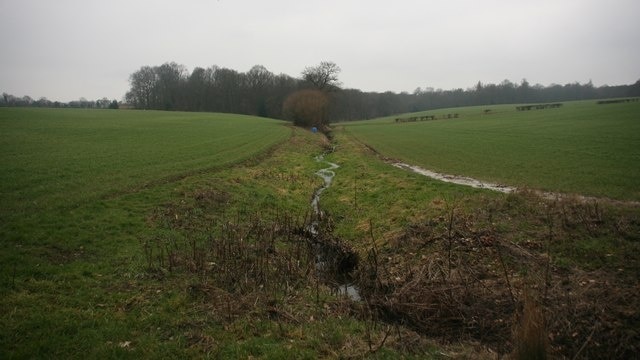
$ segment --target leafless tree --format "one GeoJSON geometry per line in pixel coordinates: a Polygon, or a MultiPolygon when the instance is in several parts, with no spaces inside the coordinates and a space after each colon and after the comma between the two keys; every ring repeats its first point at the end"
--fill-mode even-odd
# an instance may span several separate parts
{"type": "Polygon", "coordinates": [[[340,67],[333,62],[327,61],[322,61],[318,66],[310,67],[306,67],[302,72],[303,79],[308,82],[321,91],[332,91],[338,89],[342,83],[338,79],[338,75],[341,71],[340,67]]]}
{"type": "Polygon", "coordinates": [[[127,101],[135,106],[135,107],[143,109],[151,109],[155,105],[154,92],[158,78],[154,69],[149,66],[143,66],[137,71],[130,75],[129,81],[131,88],[129,92],[125,96],[127,101]]]}

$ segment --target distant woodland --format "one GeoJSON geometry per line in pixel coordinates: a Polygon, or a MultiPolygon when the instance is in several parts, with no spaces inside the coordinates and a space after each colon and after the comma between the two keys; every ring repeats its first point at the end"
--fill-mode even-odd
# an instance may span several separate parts
{"type": "MultiPolygon", "coordinates": [[[[215,66],[205,68],[197,67],[190,72],[184,66],[171,61],[158,66],[143,66],[129,76],[130,88],[123,99],[128,106],[138,109],[149,109],[175,111],[199,111],[236,113],[291,120],[287,110],[286,100],[293,94],[306,90],[318,90],[318,84],[304,70],[301,77],[294,77],[284,74],[274,74],[261,65],[256,65],[246,72],[215,66]]],[[[591,82],[543,86],[539,84],[532,85],[526,80],[516,83],[506,80],[498,84],[486,84],[479,82],[470,88],[445,90],[429,88],[417,88],[412,93],[376,92],[366,92],[356,89],[340,89],[336,76],[340,69],[334,63],[321,63],[334,65],[331,88],[321,89],[326,99],[326,112],[323,116],[324,122],[331,122],[367,119],[403,113],[451,107],[516,103],[538,103],[590,99],[599,99],[640,96],[640,79],[633,85],[605,86],[595,87],[591,82]]],[[[118,101],[105,99],[90,101],[84,99],[69,103],[52,102],[45,99],[33,100],[27,96],[20,98],[4,93],[0,102],[0,106],[25,106],[118,108],[118,101]]]]}
{"type": "MultiPolygon", "coordinates": [[[[185,66],[170,62],[156,67],[144,66],[130,76],[130,90],[126,95],[126,101],[136,108],[145,109],[224,112],[247,114],[282,119],[287,118],[285,102],[289,96],[301,90],[318,88],[317,84],[312,83],[305,72],[298,78],[283,74],[274,74],[259,64],[245,72],[214,66],[207,68],[196,68],[189,74],[185,66]]],[[[499,84],[484,84],[479,82],[471,88],[447,90],[427,88],[417,88],[412,93],[376,92],[366,92],[356,89],[340,89],[335,86],[333,90],[326,92],[329,98],[327,116],[329,122],[367,119],[409,112],[451,107],[515,103],[536,103],[575,100],[640,96],[640,80],[632,85],[594,87],[592,83],[542,86],[538,84],[532,85],[524,79],[518,84],[505,80],[499,84]]]]}

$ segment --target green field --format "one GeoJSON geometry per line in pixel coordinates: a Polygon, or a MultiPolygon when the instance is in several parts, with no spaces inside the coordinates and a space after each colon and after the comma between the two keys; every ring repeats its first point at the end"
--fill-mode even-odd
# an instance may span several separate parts
{"type": "Polygon", "coordinates": [[[437,115],[458,113],[460,118],[396,124],[393,117],[370,121],[343,124],[349,133],[386,156],[443,173],[467,176],[512,186],[619,199],[640,200],[640,102],[597,106],[595,101],[567,102],[561,108],[525,111],[516,111],[515,105],[506,105],[442,110],[397,116],[407,117],[425,114],[437,115]]]}
{"type": "Polygon", "coordinates": [[[0,150],[0,181],[3,201],[12,212],[23,207],[29,208],[35,203],[39,207],[56,207],[96,199],[161,181],[223,166],[247,159],[286,139],[290,131],[282,126],[274,126],[278,121],[236,115],[177,113],[150,111],[99,111],[35,109],[1,109],[0,114],[0,150]]]}
{"type": "Polygon", "coordinates": [[[576,182],[573,189],[561,187],[569,168],[584,173],[606,166],[610,174],[638,174],[637,104],[603,106],[616,116],[584,117],[602,110],[588,103],[566,103],[564,108],[521,114],[499,105],[486,115],[483,108],[444,110],[436,113],[460,113],[459,119],[397,124],[385,119],[334,126],[332,139],[279,121],[238,115],[144,111],[0,108],[0,358],[381,358],[493,358],[511,353],[516,320],[527,296],[544,299],[553,356],[630,357],[640,336],[636,322],[640,301],[635,297],[640,269],[640,213],[636,205],[624,202],[585,203],[575,199],[545,200],[530,192],[505,194],[444,183],[390,166],[362,143],[369,144],[384,155],[444,171],[551,189],[637,200],[637,181],[628,175],[620,179],[576,182]],[[353,302],[335,292],[335,284],[318,270],[317,255],[303,238],[311,217],[310,197],[323,182],[314,172],[328,165],[316,162],[316,156],[334,147],[326,159],[339,165],[331,186],[322,193],[322,234],[332,243],[356,255],[360,265],[352,277],[369,301],[353,302]],[[527,168],[536,160],[537,172],[527,168]]]}
{"type": "Polygon", "coordinates": [[[73,354],[75,346],[81,352],[97,344],[90,339],[124,327],[130,332],[135,326],[114,323],[113,309],[97,309],[95,303],[108,303],[123,296],[122,292],[110,290],[110,286],[135,273],[142,258],[140,241],[153,230],[147,221],[154,209],[175,197],[175,187],[182,182],[198,178],[216,182],[209,177],[236,164],[262,156],[270,149],[288,139],[292,131],[280,121],[237,115],[142,111],[23,109],[1,108],[0,113],[0,227],[2,274],[2,316],[4,320],[0,354],[12,349],[9,353],[33,356],[59,356],[73,354]],[[62,337],[50,337],[50,333],[62,334],[62,337]],[[97,310],[103,314],[89,315],[97,310]]]}

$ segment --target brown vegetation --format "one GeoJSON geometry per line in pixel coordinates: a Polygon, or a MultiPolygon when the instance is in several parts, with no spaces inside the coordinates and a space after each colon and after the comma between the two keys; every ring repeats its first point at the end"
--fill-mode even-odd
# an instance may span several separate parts
{"type": "Polygon", "coordinates": [[[382,250],[371,247],[359,270],[361,293],[382,319],[407,326],[421,333],[447,342],[478,341],[500,353],[512,353],[516,358],[535,359],[550,357],[583,358],[628,358],[637,353],[640,336],[638,329],[640,301],[635,294],[639,288],[636,275],[640,258],[635,254],[623,254],[625,269],[615,260],[608,266],[590,265],[588,261],[590,254],[581,259],[577,249],[581,248],[582,234],[597,236],[616,231],[621,239],[634,239],[638,224],[637,219],[620,234],[619,217],[613,216],[595,205],[565,199],[560,202],[548,202],[529,193],[509,195],[504,202],[490,202],[479,211],[470,214],[442,200],[442,215],[411,224],[382,250]],[[505,230],[511,223],[529,226],[515,236],[526,236],[526,241],[514,241],[514,232],[505,230]],[[582,269],[574,265],[562,266],[557,264],[571,258],[583,262],[582,269]]]}
{"type": "Polygon", "coordinates": [[[321,129],[327,124],[328,107],[329,103],[328,95],[324,91],[309,89],[305,89],[296,92],[290,95],[285,101],[283,105],[283,112],[286,118],[293,121],[294,125],[305,127],[310,127],[314,126],[321,129]]]}
{"type": "Polygon", "coordinates": [[[318,235],[309,232],[310,217],[285,214],[235,214],[203,230],[202,225],[210,222],[199,208],[213,209],[224,206],[229,199],[226,193],[205,191],[193,193],[194,205],[169,204],[149,219],[169,230],[143,242],[150,273],[160,277],[174,271],[197,275],[186,290],[193,299],[200,299],[219,316],[219,321],[230,324],[238,317],[250,315],[275,321],[281,328],[302,326],[310,317],[353,317],[367,323],[366,339],[351,337],[348,341],[359,342],[357,355],[376,352],[385,346],[416,354],[429,338],[444,344],[479,344],[478,354],[508,354],[519,359],[570,358],[630,358],[637,353],[640,342],[640,322],[637,273],[640,256],[633,248],[640,226],[639,218],[600,205],[571,199],[548,200],[526,191],[498,199],[487,199],[477,208],[461,201],[435,199],[431,205],[440,215],[423,217],[417,214],[413,221],[381,247],[371,231],[371,246],[358,257],[351,248],[331,235],[331,217],[324,217],[318,235]],[[326,301],[326,289],[337,285],[343,275],[351,275],[363,300],[354,304],[346,300],[326,301]],[[589,238],[604,238],[612,233],[618,239],[621,253],[602,259],[600,254],[584,252],[582,242],[589,238]],[[322,316],[315,310],[310,314],[309,301],[322,305],[322,316]]]}

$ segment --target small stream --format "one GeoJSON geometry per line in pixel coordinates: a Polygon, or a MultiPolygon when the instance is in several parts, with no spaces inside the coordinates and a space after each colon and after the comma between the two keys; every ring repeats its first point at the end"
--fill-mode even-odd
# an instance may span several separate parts
{"type": "MultiPolygon", "coordinates": [[[[339,168],[337,164],[324,160],[326,153],[314,157],[318,163],[324,163],[330,166],[329,167],[318,170],[315,174],[320,177],[324,180],[324,185],[316,190],[313,195],[311,203],[314,213],[318,217],[322,217],[323,214],[319,206],[320,196],[325,190],[331,186],[332,181],[335,176],[335,170],[339,168]]],[[[331,152],[334,150],[332,148],[331,152]]]]}
{"type": "MultiPolygon", "coordinates": [[[[345,254],[340,247],[335,244],[328,244],[317,240],[311,239],[317,248],[316,267],[318,270],[333,274],[333,279],[337,285],[337,290],[339,294],[348,296],[352,301],[360,301],[361,297],[357,288],[350,279],[349,274],[353,269],[357,263],[357,257],[354,261],[355,254],[345,254]],[[327,264],[332,264],[335,269],[329,270],[327,264]]],[[[328,167],[319,170],[314,174],[324,179],[324,185],[315,190],[312,197],[311,206],[313,210],[314,218],[309,227],[309,231],[313,238],[318,238],[320,230],[320,221],[324,218],[325,214],[320,207],[320,198],[322,193],[331,186],[333,179],[336,175],[335,170],[339,168],[339,165],[325,160],[325,156],[336,149],[332,149],[322,154],[315,157],[316,162],[328,165],[328,167]]]]}

